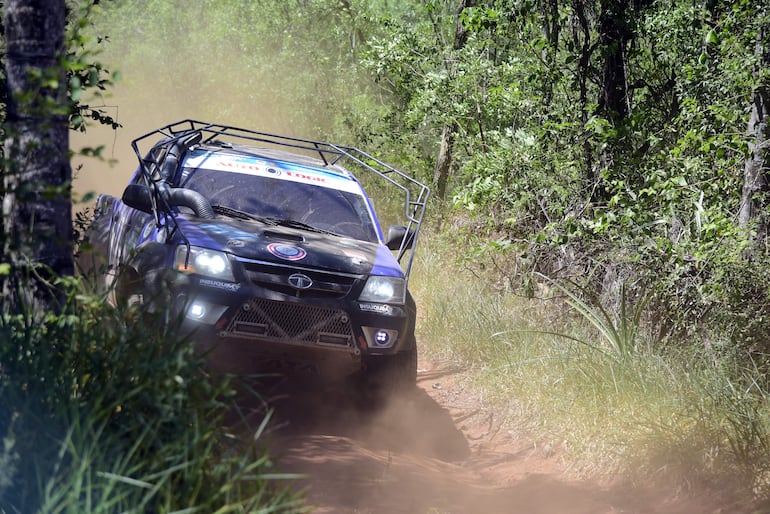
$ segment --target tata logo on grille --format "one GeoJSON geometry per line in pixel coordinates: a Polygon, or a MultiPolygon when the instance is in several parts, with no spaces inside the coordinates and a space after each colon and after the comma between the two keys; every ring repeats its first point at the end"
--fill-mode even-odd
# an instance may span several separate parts
{"type": "Polygon", "coordinates": [[[303,290],[311,287],[313,283],[312,278],[300,273],[296,273],[289,276],[288,281],[291,286],[297,289],[303,290]]]}

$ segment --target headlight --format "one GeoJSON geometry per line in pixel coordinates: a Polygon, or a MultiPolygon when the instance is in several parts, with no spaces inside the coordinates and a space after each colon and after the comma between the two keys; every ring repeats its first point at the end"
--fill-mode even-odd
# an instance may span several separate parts
{"type": "Polygon", "coordinates": [[[188,255],[188,247],[183,244],[177,247],[174,266],[177,270],[188,273],[194,273],[229,281],[234,281],[231,267],[227,255],[223,252],[202,248],[190,246],[188,255]]]}
{"type": "Polygon", "coordinates": [[[405,302],[406,290],[404,279],[399,277],[379,276],[370,276],[366,283],[362,292],[359,298],[360,301],[385,303],[402,304],[405,302]]]}

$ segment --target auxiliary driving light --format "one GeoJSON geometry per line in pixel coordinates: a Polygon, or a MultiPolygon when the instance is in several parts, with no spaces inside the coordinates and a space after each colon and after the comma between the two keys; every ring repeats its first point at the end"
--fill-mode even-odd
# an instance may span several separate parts
{"type": "Polygon", "coordinates": [[[214,304],[199,300],[189,303],[185,313],[186,318],[201,323],[212,325],[216,323],[226,311],[227,306],[214,304]]]}
{"type": "Polygon", "coordinates": [[[205,305],[198,303],[193,303],[190,307],[188,311],[188,316],[192,318],[199,319],[204,318],[206,311],[205,305]]]}
{"type": "Polygon", "coordinates": [[[394,346],[398,339],[398,330],[385,329],[374,327],[362,327],[366,340],[367,345],[371,348],[390,348],[394,346]]]}
{"type": "Polygon", "coordinates": [[[376,343],[380,345],[384,345],[388,343],[390,337],[387,331],[383,330],[380,330],[375,333],[375,339],[376,343]]]}

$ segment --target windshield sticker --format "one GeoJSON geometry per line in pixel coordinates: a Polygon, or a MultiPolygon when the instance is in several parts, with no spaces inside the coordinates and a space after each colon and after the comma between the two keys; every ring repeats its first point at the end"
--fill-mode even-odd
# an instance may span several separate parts
{"type": "Polygon", "coordinates": [[[264,160],[256,157],[208,152],[192,152],[185,158],[184,167],[191,168],[203,168],[212,170],[247,174],[315,185],[343,191],[361,194],[360,187],[357,182],[348,176],[333,170],[300,165],[284,161],[270,160],[264,160]]]}
{"type": "Polygon", "coordinates": [[[295,261],[303,259],[306,255],[306,251],[301,248],[289,245],[276,243],[272,243],[267,246],[269,252],[279,258],[291,261],[295,261]]]}

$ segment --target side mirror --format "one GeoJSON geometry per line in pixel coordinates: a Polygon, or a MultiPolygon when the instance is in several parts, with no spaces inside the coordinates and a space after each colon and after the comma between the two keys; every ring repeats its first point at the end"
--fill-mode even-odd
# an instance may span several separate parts
{"type": "Polygon", "coordinates": [[[405,249],[408,249],[412,247],[414,239],[414,232],[410,230],[409,232],[406,227],[393,225],[389,227],[386,242],[386,246],[391,250],[400,250],[402,243],[406,237],[405,249]]]}
{"type": "Polygon", "coordinates": [[[122,197],[123,203],[130,207],[146,213],[152,213],[153,208],[152,197],[152,192],[148,186],[141,184],[129,184],[124,191],[122,197]]]}

